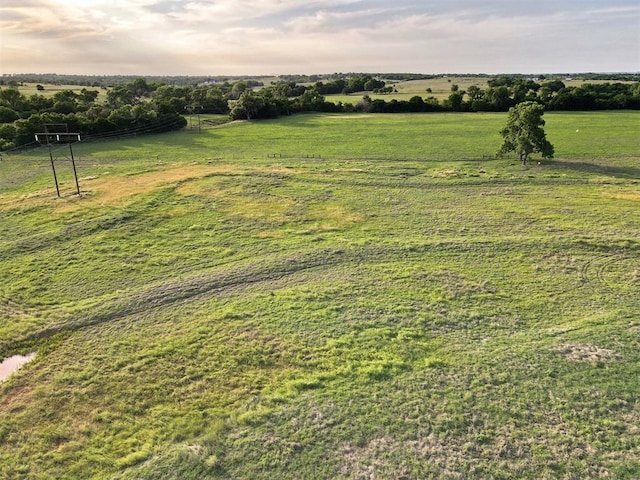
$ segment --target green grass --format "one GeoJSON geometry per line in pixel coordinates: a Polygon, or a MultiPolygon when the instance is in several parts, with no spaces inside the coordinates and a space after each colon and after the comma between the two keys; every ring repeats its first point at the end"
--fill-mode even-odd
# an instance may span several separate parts
{"type": "Polygon", "coordinates": [[[637,478],[640,474],[638,388],[640,286],[638,112],[546,114],[548,139],[556,146],[557,159],[521,168],[514,159],[493,159],[507,114],[359,115],[303,115],[263,122],[238,122],[209,129],[74,146],[83,197],[74,196],[73,177],[63,149],[56,152],[63,197],[56,197],[46,151],[3,157],[0,169],[0,357],[36,351],[39,355],[0,387],[0,477],[5,478],[398,478],[637,478]]]}
{"type": "Polygon", "coordinates": [[[99,87],[72,85],[41,84],[44,88],[44,90],[37,90],[37,83],[25,83],[17,87],[20,92],[27,97],[36,94],[41,95],[48,98],[51,97],[60,91],[69,90],[73,91],[79,94],[82,89],[92,90],[96,90],[100,93],[96,101],[99,103],[106,99],[106,89],[102,89],[99,87]]]}
{"type": "MultiPolygon", "coordinates": [[[[401,81],[387,81],[387,86],[391,86],[398,91],[387,94],[376,94],[369,92],[365,92],[373,99],[381,99],[387,101],[394,99],[400,101],[402,100],[407,101],[416,95],[425,98],[433,96],[441,101],[447,99],[451,92],[452,85],[458,85],[461,90],[466,90],[469,86],[474,85],[484,89],[487,85],[488,77],[439,77],[433,79],[401,81]]],[[[327,100],[335,103],[340,102],[344,104],[355,104],[359,102],[364,94],[363,92],[346,95],[339,94],[326,96],[327,100]]]]}
{"type": "MultiPolygon", "coordinates": [[[[400,101],[402,100],[407,101],[416,95],[425,98],[433,96],[441,102],[449,97],[452,85],[457,85],[461,91],[467,91],[470,86],[474,85],[483,89],[487,89],[489,77],[439,77],[434,79],[401,81],[387,81],[387,86],[392,86],[398,91],[388,94],[375,94],[370,92],[366,92],[372,99],[381,99],[387,101],[394,99],[400,101]]],[[[355,105],[361,100],[365,92],[358,92],[348,95],[338,94],[326,95],[327,100],[335,103],[340,102],[355,105]]],[[[607,80],[581,80],[573,79],[571,80],[561,79],[567,87],[577,87],[587,84],[610,83],[616,83],[618,82],[607,80]]],[[[634,83],[632,82],[619,82],[622,83],[634,83]]]]}

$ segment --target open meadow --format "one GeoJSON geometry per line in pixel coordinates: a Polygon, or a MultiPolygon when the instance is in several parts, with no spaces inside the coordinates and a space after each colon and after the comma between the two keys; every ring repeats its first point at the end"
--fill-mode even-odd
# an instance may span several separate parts
{"type": "Polygon", "coordinates": [[[99,87],[85,86],[76,85],[54,84],[42,83],[44,84],[28,83],[23,83],[17,88],[21,93],[27,97],[29,97],[34,94],[41,95],[47,98],[53,97],[56,93],[64,91],[72,91],[79,95],[83,89],[90,90],[94,90],[99,92],[98,98],[100,102],[106,100],[106,94],[107,90],[99,87]],[[44,89],[40,90],[36,86],[40,85],[44,89]]]}
{"type": "Polygon", "coordinates": [[[73,145],[82,195],[78,198],[66,146],[54,150],[62,197],[56,196],[47,150],[4,155],[0,161],[0,359],[35,352],[37,356],[0,385],[0,478],[13,479],[428,479],[591,479],[638,479],[640,475],[640,112],[545,113],[547,136],[557,156],[522,168],[514,158],[495,159],[507,113],[382,115],[306,114],[259,122],[235,122],[211,128],[73,145]]]}
{"type": "Polygon", "coordinates": [[[366,93],[372,99],[380,99],[388,102],[394,99],[398,101],[409,101],[412,97],[417,96],[424,98],[435,97],[441,102],[449,97],[452,85],[457,85],[461,90],[465,90],[470,86],[474,85],[484,89],[487,88],[487,83],[490,77],[440,77],[418,80],[386,81],[388,86],[394,87],[396,91],[392,93],[383,94],[379,94],[368,92],[358,92],[350,94],[332,94],[326,96],[327,100],[334,103],[341,102],[344,104],[357,104],[366,93]]]}
{"type": "MultiPolygon", "coordinates": [[[[488,86],[489,76],[439,76],[428,79],[394,81],[386,80],[388,86],[394,87],[394,93],[377,94],[370,92],[357,92],[349,94],[330,94],[325,96],[329,102],[356,105],[366,93],[372,99],[380,99],[388,102],[392,100],[403,101],[408,101],[416,95],[423,98],[434,97],[441,103],[450,96],[452,86],[457,85],[460,91],[466,91],[473,85],[485,90],[488,86]]],[[[561,81],[568,87],[578,87],[588,84],[610,83],[606,80],[586,80],[566,78],[555,78],[561,81]]],[[[633,83],[624,81],[618,83],[633,83]]]]}

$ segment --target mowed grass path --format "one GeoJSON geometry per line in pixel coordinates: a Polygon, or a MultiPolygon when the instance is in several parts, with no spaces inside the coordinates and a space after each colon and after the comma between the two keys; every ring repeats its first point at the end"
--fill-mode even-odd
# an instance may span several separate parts
{"type": "Polygon", "coordinates": [[[63,198],[56,198],[46,151],[5,157],[0,164],[0,357],[36,351],[38,357],[0,386],[0,478],[637,478],[640,474],[639,346],[640,314],[640,147],[637,112],[546,114],[548,136],[558,157],[523,169],[512,159],[492,159],[506,114],[370,115],[304,115],[275,120],[75,146],[83,196],[77,199],[64,148],[56,151],[63,198]]]}

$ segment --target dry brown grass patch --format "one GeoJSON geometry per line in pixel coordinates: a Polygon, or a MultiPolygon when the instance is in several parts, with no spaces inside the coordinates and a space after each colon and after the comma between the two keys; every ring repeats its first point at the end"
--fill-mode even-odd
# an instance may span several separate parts
{"type": "Polygon", "coordinates": [[[608,192],[603,192],[602,195],[606,198],[626,200],[636,201],[640,201],[640,194],[635,191],[630,192],[618,192],[614,193],[608,192]]]}
{"type": "Polygon", "coordinates": [[[593,362],[619,360],[623,357],[612,350],[599,347],[594,345],[572,343],[568,343],[555,347],[553,350],[564,356],[568,359],[574,361],[593,362]]]}
{"type": "Polygon", "coordinates": [[[209,174],[227,170],[229,167],[195,164],[176,165],[146,173],[121,177],[100,177],[87,180],[82,184],[82,190],[88,190],[90,195],[80,198],[75,197],[68,202],[69,209],[74,209],[89,204],[98,205],[111,205],[125,202],[133,196],[145,194],[159,187],[194,178],[200,178],[209,174]]]}
{"type": "Polygon", "coordinates": [[[8,395],[0,404],[0,412],[4,413],[10,411],[18,402],[23,405],[29,403],[29,400],[32,395],[34,389],[30,387],[21,387],[10,391],[8,395]]]}
{"type": "Polygon", "coordinates": [[[18,204],[23,207],[53,206],[58,213],[64,213],[84,208],[96,206],[106,206],[126,204],[133,197],[148,193],[160,187],[194,178],[200,178],[213,173],[223,173],[232,171],[233,167],[222,165],[182,164],[178,165],[174,164],[151,171],[127,176],[92,176],[84,177],[80,182],[81,196],[77,196],[69,186],[65,185],[61,198],[55,198],[55,188],[43,190],[26,195],[18,196],[6,196],[0,199],[0,210],[14,208],[18,204]]]}
{"type": "Polygon", "coordinates": [[[437,171],[432,174],[433,177],[442,178],[460,177],[460,173],[457,170],[447,169],[448,170],[443,170],[437,171]]]}
{"type": "Polygon", "coordinates": [[[310,217],[320,222],[320,230],[331,230],[340,229],[352,224],[361,222],[366,219],[366,215],[354,211],[342,205],[319,205],[310,209],[309,214],[310,217]]]}

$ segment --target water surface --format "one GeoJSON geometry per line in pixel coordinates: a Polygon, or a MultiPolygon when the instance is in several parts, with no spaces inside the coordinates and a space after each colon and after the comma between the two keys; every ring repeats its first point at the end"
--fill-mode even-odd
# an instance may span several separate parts
{"type": "Polygon", "coordinates": [[[7,379],[10,375],[16,371],[22,366],[35,358],[36,353],[30,353],[26,355],[15,355],[7,358],[0,363],[0,383],[7,379]]]}

